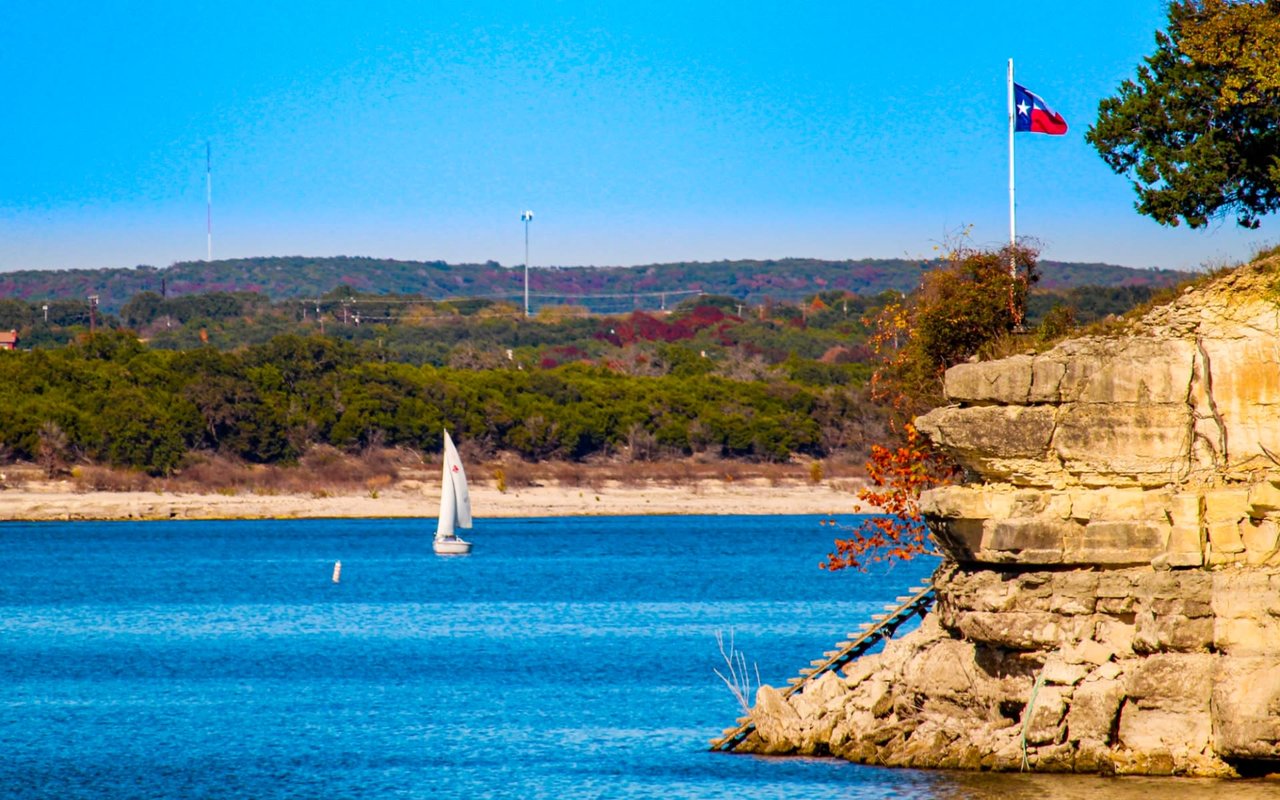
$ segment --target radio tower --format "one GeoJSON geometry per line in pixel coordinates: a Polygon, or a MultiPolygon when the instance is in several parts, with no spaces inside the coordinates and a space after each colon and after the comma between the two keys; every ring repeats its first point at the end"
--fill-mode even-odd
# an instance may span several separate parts
{"type": "Polygon", "coordinates": [[[206,145],[206,179],[207,201],[207,261],[212,261],[212,229],[211,224],[212,214],[211,210],[212,204],[211,179],[211,145],[207,140],[206,145]]]}

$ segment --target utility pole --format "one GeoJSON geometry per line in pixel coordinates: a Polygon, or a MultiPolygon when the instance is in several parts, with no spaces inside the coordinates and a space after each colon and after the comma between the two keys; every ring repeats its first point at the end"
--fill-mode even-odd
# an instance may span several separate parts
{"type": "Polygon", "coordinates": [[[521,213],[521,219],[524,223],[525,243],[524,274],[524,305],[525,317],[528,318],[530,313],[529,292],[529,223],[533,220],[534,214],[531,210],[527,210],[521,213]]]}
{"type": "Polygon", "coordinates": [[[91,295],[88,297],[90,316],[90,331],[91,335],[95,333],[96,329],[96,309],[99,299],[99,295],[91,295]]]}

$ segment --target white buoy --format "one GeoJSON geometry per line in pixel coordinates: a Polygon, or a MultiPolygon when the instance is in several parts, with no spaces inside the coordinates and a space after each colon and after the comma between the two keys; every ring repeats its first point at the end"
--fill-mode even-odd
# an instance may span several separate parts
{"type": "Polygon", "coordinates": [[[342,567],[341,561],[335,561],[332,576],[332,582],[336,584],[340,582],[341,571],[342,567]]]}

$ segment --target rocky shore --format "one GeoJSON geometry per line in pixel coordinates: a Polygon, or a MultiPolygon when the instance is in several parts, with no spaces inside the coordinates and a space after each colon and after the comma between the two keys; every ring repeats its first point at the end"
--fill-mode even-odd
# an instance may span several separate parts
{"type": "Polygon", "coordinates": [[[1280,570],[1223,571],[1135,569],[1003,572],[950,565],[936,575],[937,606],[918,630],[855,663],[843,676],[830,673],[788,703],[770,686],[760,690],[755,711],[758,732],[738,749],[762,753],[830,754],[865,764],[910,767],[1233,777],[1252,763],[1275,758],[1280,719],[1275,711],[1275,644],[1280,641],[1280,570]]]}
{"type": "Polygon", "coordinates": [[[969,470],[968,483],[931,490],[921,498],[927,521],[948,561],[935,578],[937,603],[916,631],[785,700],[771,687],[761,688],[752,715],[757,729],[739,749],[765,753],[832,754],[863,763],[918,767],[1223,777],[1271,773],[1280,761],[1280,393],[1280,308],[1276,300],[1277,264],[1265,262],[1238,269],[1150,312],[1123,333],[1070,340],[1044,353],[954,367],[945,375],[949,404],[918,419],[917,426],[969,470]]]}

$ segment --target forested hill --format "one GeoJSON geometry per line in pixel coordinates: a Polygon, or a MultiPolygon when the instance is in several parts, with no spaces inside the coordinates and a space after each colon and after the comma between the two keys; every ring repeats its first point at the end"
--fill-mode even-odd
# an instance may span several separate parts
{"type": "MultiPolygon", "coordinates": [[[[166,268],[144,266],[128,269],[26,270],[0,273],[0,296],[27,300],[80,299],[96,294],[102,310],[115,311],[137,292],[150,291],[174,295],[220,291],[256,291],[275,299],[321,296],[344,283],[361,293],[422,295],[434,299],[461,297],[507,298],[518,301],[523,291],[523,270],[489,262],[482,264],[454,264],[353,257],[313,257],[291,256],[176,263],[166,268]]],[[[888,289],[907,291],[917,286],[922,269],[934,264],[908,259],[871,259],[836,261],[797,259],[670,263],[627,267],[541,267],[530,270],[530,288],[535,305],[574,304],[609,311],[600,301],[610,298],[644,299],[652,306],[700,292],[734,297],[748,303],[803,299],[821,291],[842,290],[870,296],[888,289]]],[[[1113,265],[1041,261],[1044,289],[1080,286],[1166,286],[1188,277],[1186,273],[1162,269],[1133,269],[1113,265]]]]}

